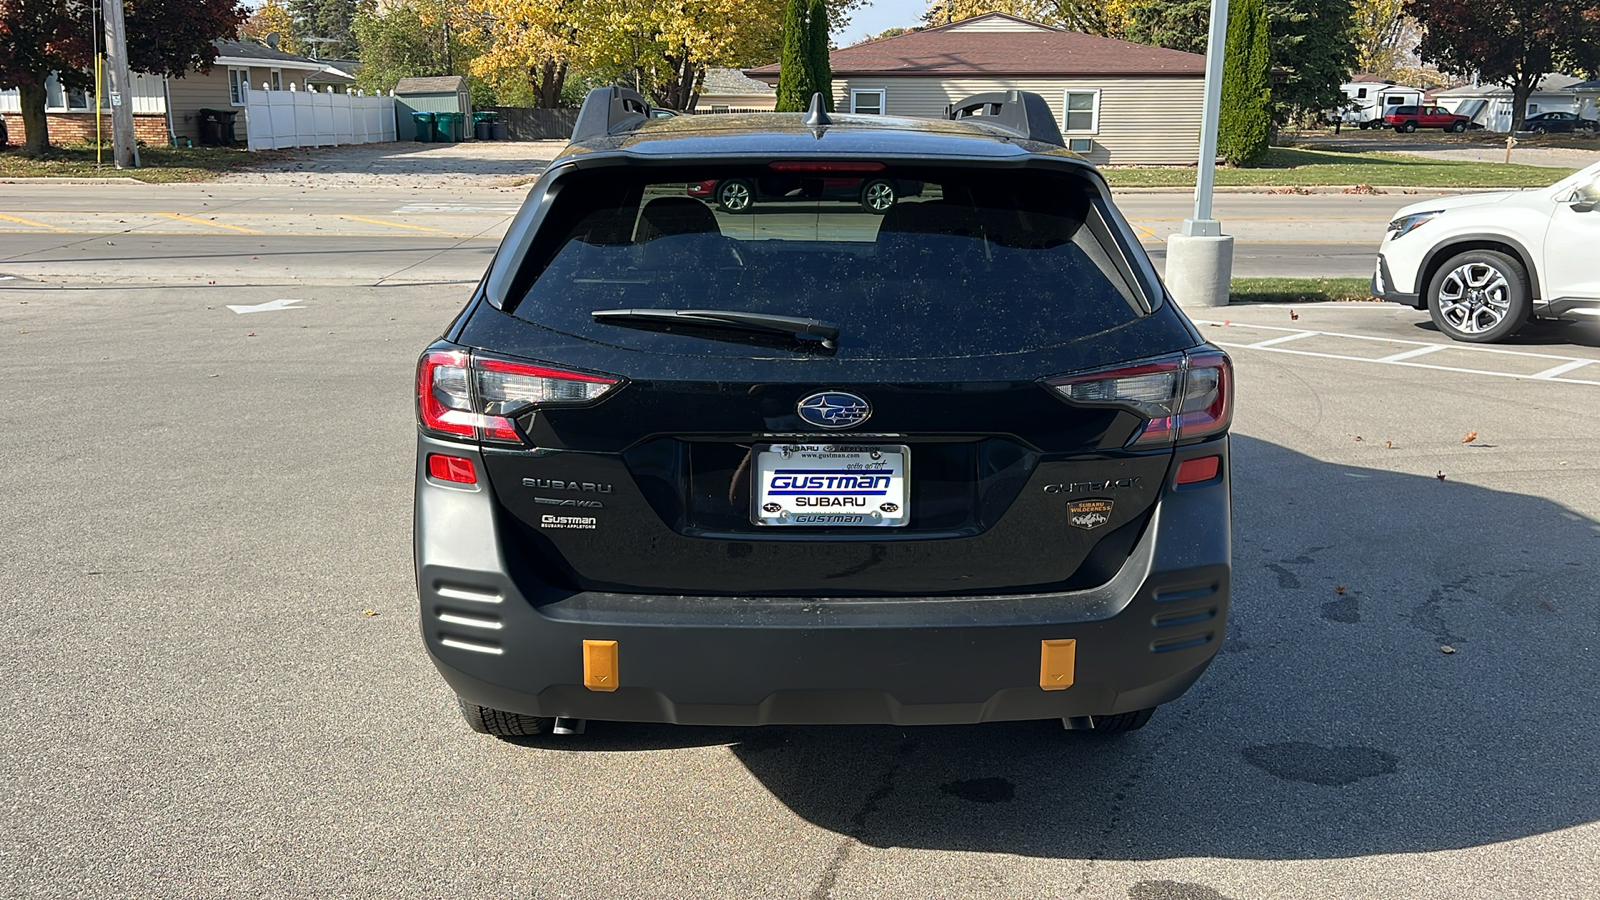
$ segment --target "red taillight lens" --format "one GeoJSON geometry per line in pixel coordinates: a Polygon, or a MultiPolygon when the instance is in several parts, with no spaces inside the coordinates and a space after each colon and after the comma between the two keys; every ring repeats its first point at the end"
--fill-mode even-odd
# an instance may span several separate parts
{"type": "Polygon", "coordinates": [[[473,461],[467,458],[438,454],[429,454],[427,458],[429,476],[439,480],[463,484],[476,484],[477,478],[473,461]]]}
{"type": "Polygon", "coordinates": [[[1146,424],[1129,446],[1138,447],[1193,441],[1223,432],[1231,421],[1232,396],[1231,361],[1221,351],[1207,350],[1187,354],[1157,358],[1117,368],[1052,379],[1045,382],[1070,401],[1078,404],[1123,407],[1146,417],[1146,424]]]}
{"type": "Polygon", "coordinates": [[[1175,483],[1180,485],[1204,482],[1216,478],[1220,471],[1221,459],[1218,455],[1185,460],[1179,464],[1175,477],[1175,483]]]}
{"type": "Polygon", "coordinates": [[[488,357],[457,351],[430,351],[424,354],[418,366],[418,415],[423,430],[443,436],[512,443],[522,442],[512,418],[532,408],[580,404],[596,400],[620,382],[613,378],[488,357]]]}
{"type": "Polygon", "coordinates": [[[475,438],[475,419],[471,406],[467,354],[460,351],[429,351],[419,360],[417,382],[417,402],[419,421],[424,429],[437,434],[455,437],[475,438]]]}
{"type": "Polygon", "coordinates": [[[886,167],[882,162],[862,161],[841,161],[823,162],[801,161],[779,161],[768,164],[770,170],[784,172],[874,172],[881,171],[886,167]]]}

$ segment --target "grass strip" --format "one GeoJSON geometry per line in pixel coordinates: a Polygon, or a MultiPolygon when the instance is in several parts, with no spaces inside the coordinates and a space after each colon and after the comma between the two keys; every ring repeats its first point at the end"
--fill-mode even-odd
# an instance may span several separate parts
{"type": "Polygon", "coordinates": [[[28,177],[66,178],[125,177],[149,183],[193,182],[208,180],[226,172],[247,168],[252,164],[280,157],[274,152],[253,153],[242,148],[214,147],[175,148],[167,147],[139,147],[141,168],[120,170],[114,168],[112,150],[108,147],[100,153],[101,165],[96,168],[96,149],[91,145],[78,144],[53,147],[48,154],[38,158],[27,156],[18,147],[0,148],[0,179],[28,177]]]}
{"type": "MultiPolygon", "coordinates": [[[[1537,187],[1552,184],[1572,173],[1576,169],[1453,160],[1434,160],[1407,154],[1378,152],[1339,152],[1278,147],[1270,149],[1266,160],[1260,167],[1216,169],[1217,186],[1296,186],[1367,185],[1404,188],[1537,187]]],[[[1195,167],[1102,167],[1102,172],[1113,187],[1141,187],[1156,186],[1193,187],[1197,173],[1195,167]]]]}
{"type": "Polygon", "coordinates": [[[1361,278],[1233,278],[1230,287],[1230,303],[1296,303],[1373,301],[1369,280],[1361,278]]]}

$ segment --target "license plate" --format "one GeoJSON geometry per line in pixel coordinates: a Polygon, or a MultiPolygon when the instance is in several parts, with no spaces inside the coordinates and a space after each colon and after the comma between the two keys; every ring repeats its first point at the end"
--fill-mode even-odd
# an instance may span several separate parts
{"type": "Polygon", "coordinates": [[[898,527],[908,523],[907,474],[910,453],[905,445],[877,446],[822,444],[780,444],[755,447],[753,522],[762,526],[819,526],[898,527]]]}

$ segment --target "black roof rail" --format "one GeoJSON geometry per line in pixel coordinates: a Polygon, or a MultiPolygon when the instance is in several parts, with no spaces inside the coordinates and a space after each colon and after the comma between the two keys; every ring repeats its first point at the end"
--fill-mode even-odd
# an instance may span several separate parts
{"type": "Polygon", "coordinates": [[[952,120],[977,118],[985,124],[998,126],[1030,140],[1061,146],[1065,143],[1054,114],[1046,100],[1037,93],[1013,90],[1001,92],[988,92],[970,96],[946,108],[946,118],[952,120]]]}
{"type": "Polygon", "coordinates": [[[607,135],[623,130],[629,130],[648,121],[651,107],[641,94],[631,89],[613,86],[596,88],[588,92],[578,114],[570,141],[576,142],[607,135]]]}

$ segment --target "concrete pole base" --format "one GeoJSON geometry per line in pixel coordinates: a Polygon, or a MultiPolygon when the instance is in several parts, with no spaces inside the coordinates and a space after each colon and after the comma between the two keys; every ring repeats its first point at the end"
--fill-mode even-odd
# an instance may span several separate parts
{"type": "Polygon", "coordinates": [[[1172,233],[1167,240],[1165,282],[1172,295],[1184,309],[1221,307],[1229,304],[1234,238],[1230,236],[1195,236],[1172,233]]]}

